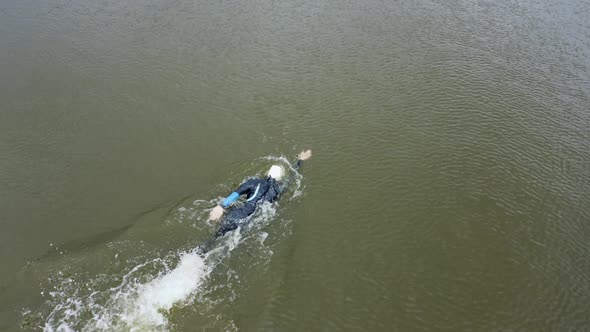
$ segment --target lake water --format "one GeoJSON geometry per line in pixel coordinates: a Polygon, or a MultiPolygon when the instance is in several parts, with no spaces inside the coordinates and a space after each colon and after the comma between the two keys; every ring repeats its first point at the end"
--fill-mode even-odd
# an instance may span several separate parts
{"type": "Polygon", "coordinates": [[[3,0],[0,11],[0,330],[99,331],[581,331],[590,329],[590,5],[588,1],[367,0],[363,1],[237,0],[206,1],[114,0],[3,0]],[[296,179],[277,205],[262,205],[249,225],[215,242],[214,250],[204,255],[195,249],[216,231],[204,221],[219,196],[228,195],[243,179],[264,173],[273,162],[288,165],[301,149],[312,148],[314,156],[297,172],[290,172],[296,179]]]}

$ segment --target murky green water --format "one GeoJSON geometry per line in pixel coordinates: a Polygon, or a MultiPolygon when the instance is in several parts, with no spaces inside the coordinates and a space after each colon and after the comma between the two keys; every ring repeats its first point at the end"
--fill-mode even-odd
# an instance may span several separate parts
{"type": "Polygon", "coordinates": [[[585,1],[362,1],[137,1],[4,0],[0,8],[0,330],[156,330],[327,331],[350,330],[445,331],[581,331],[590,329],[590,107],[590,4],[585,1]],[[216,251],[203,257],[192,251],[215,231],[203,221],[215,198],[230,192],[243,178],[263,172],[283,155],[291,159],[302,148],[312,148],[315,156],[302,168],[300,180],[276,207],[265,206],[254,218],[252,227],[218,241],[216,251]]]}

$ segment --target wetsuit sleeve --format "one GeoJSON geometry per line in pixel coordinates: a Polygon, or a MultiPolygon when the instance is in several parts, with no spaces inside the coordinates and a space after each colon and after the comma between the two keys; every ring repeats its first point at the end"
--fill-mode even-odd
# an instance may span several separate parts
{"type": "Polygon", "coordinates": [[[248,195],[255,189],[257,182],[257,180],[255,179],[251,179],[247,181],[246,181],[235,190],[239,195],[244,195],[244,194],[248,195]]]}
{"type": "Polygon", "coordinates": [[[224,208],[226,208],[230,205],[238,200],[241,195],[248,194],[253,190],[254,185],[254,181],[252,180],[248,180],[242,184],[233,192],[227,197],[224,199],[220,205],[224,208]]]}
{"type": "Polygon", "coordinates": [[[240,195],[236,192],[232,192],[229,196],[224,199],[220,205],[224,208],[226,208],[233,203],[238,199],[240,195]]]}
{"type": "Polygon", "coordinates": [[[295,164],[294,167],[297,171],[300,168],[303,162],[303,160],[299,159],[298,159],[295,164]]]}

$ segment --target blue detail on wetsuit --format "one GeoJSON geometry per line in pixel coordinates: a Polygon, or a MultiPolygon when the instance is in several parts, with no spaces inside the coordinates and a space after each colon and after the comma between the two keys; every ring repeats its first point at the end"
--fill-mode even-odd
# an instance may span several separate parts
{"type": "Polygon", "coordinates": [[[247,198],[247,202],[248,202],[256,198],[258,194],[260,188],[260,184],[258,184],[253,195],[248,199],[247,198]]]}
{"type": "Polygon", "coordinates": [[[238,200],[238,199],[240,195],[236,192],[232,192],[228,197],[224,199],[221,205],[222,205],[222,207],[226,208],[233,203],[238,200]]]}

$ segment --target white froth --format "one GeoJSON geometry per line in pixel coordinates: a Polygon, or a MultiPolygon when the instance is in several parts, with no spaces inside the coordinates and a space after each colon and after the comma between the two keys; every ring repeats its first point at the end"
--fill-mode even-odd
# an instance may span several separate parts
{"type": "MultiPolygon", "coordinates": [[[[166,269],[168,259],[160,258],[150,260],[129,269],[121,278],[118,286],[105,289],[97,288],[93,292],[88,284],[77,285],[74,280],[62,279],[60,272],[58,277],[61,281],[55,294],[51,296],[52,311],[46,318],[44,330],[60,332],[79,331],[150,331],[157,330],[166,331],[169,327],[166,315],[173,306],[187,304],[198,293],[210,274],[221,261],[226,260],[231,252],[244,241],[249,238],[263,245],[269,234],[260,230],[274,220],[276,213],[276,204],[265,203],[260,205],[259,209],[245,228],[247,232],[241,233],[241,227],[223,237],[220,242],[210,251],[203,255],[198,254],[196,248],[191,251],[178,253],[179,261],[174,269],[166,269]],[[160,274],[154,276],[152,270],[159,265],[160,274]],[[83,290],[87,290],[90,294],[85,296],[83,290]]],[[[206,215],[204,208],[215,201],[196,200],[191,207],[182,207],[178,209],[176,218],[180,223],[184,220],[194,220],[197,215],[206,215]]],[[[287,164],[294,174],[292,197],[300,194],[302,176],[293,168],[286,158],[269,156],[263,158],[287,164]]]]}
{"type": "Polygon", "coordinates": [[[160,326],[165,325],[167,321],[162,312],[168,311],[174,304],[188,299],[190,295],[194,293],[202,283],[205,277],[210,271],[209,267],[205,263],[204,259],[195,253],[186,253],[181,258],[177,267],[168,273],[161,276],[146,284],[139,286],[137,299],[130,306],[131,311],[123,315],[123,320],[130,326],[160,326]]]}

